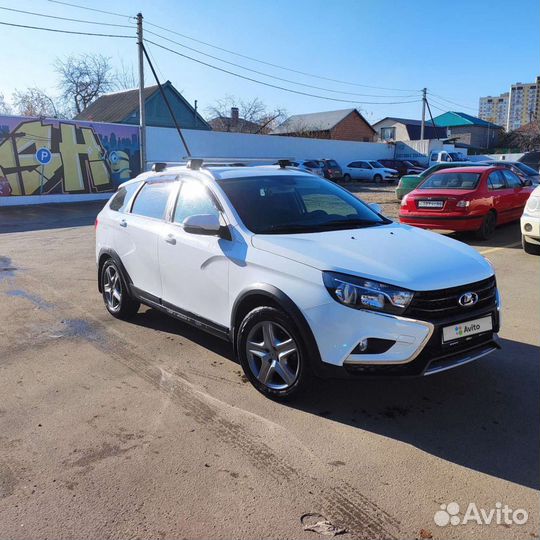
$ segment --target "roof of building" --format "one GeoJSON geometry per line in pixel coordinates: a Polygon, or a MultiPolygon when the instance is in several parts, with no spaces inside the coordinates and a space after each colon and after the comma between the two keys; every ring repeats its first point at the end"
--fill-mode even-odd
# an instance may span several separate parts
{"type": "MultiPolygon", "coordinates": [[[[91,103],[82,111],[73,118],[76,120],[81,120],[103,122],[119,123],[123,121],[139,109],[139,91],[137,88],[128,90],[115,92],[104,94],[91,103]]],[[[191,105],[176,89],[169,80],[162,84],[163,89],[170,89],[176,96],[203,124],[207,125],[206,121],[199,115],[191,105]]],[[[159,85],[153,85],[144,88],[143,93],[145,104],[155,93],[159,92],[159,85]]]]}
{"type": "Polygon", "coordinates": [[[236,125],[234,125],[234,119],[230,116],[219,116],[207,121],[214,131],[235,132],[255,133],[263,127],[259,124],[239,117],[236,121],[236,125]]]}
{"type": "Polygon", "coordinates": [[[352,108],[339,110],[295,115],[291,116],[271,132],[273,134],[280,134],[304,132],[324,131],[328,131],[332,129],[351,113],[356,112],[365,123],[375,132],[372,127],[356,108],[352,108]]]}
{"type": "Polygon", "coordinates": [[[471,125],[495,128],[502,128],[502,127],[477,117],[461,112],[449,111],[438,116],[433,119],[433,123],[437,126],[446,127],[468,126],[471,125]]]}
{"type": "MultiPolygon", "coordinates": [[[[135,110],[139,108],[139,92],[137,88],[129,90],[105,94],[99,97],[73,118],[77,120],[91,120],[103,122],[120,122],[130,115],[135,110]]],[[[143,94],[145,101],[155,93],[160,88],[156,85],[144,88],[143,94]]]]}

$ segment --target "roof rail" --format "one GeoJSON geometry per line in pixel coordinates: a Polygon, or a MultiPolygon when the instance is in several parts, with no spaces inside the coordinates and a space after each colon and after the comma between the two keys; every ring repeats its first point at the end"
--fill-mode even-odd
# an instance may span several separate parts
{"type": "Polygon", "coordinates": [[[233,166],[238,167],[243,166],[247,166],[254,163],[264,163],[273,164],[277,163],[281,164],[282,162],[290,165],[294,158],[284,158],[262,157],[258,158],[250,157],[248,158],[240,157],[185,157],[187,167],[196,170],[200,169],[202,167],[233,166]]]}

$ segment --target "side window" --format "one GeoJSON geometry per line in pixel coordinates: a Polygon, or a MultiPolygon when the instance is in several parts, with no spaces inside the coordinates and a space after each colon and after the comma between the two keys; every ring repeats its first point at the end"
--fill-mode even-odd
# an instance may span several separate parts
{"type": "Polygon", "coordinates": [[[352,162],[350,163],[349,163],[348,167],[351,168],[359,168],[359,163],[357,162],[352,162]]]}
{"type": "Polygon", "coordinates": [[[369,169],[371,168],[369,164],[366,162],[363,161],[359,162],[359,168],[365,169],[369,169]]]}
{"type": "Polygon", "coordinates": [[[136,182],[120,188],[116,194],[111,201],[109,208],[114,211],[125,212],[128,205],[134,193],[136,192],[140,185],[140,183],[136,182]]]}
{"type": "Polygon", "coordinates": [[[174,185],[172,182],[151,182],[145,184],[137,196],[132,208],[132,213],[138,215],[158,219],[164,219],[166,209],[169,196],[174,185]]]}
{"type": "Polygon", "coordinates": [[[220,213],[209,193],[206,187],[201,183],[197,181],[188,181],[183,182],[175,209],[173,221],[181,224],[187,217],[202,214],[212,214],[219,217],[220,213]]]}
{"type": "Polygon", "coordinates": [[[503,174],[499,171],[494,171],[489,175],[488,182],[490,190],[496,190],[505,189],[506,185],[503,174]]]}
{"type": "Polygon", "coordinates": [[[523,185],[519,178],[512,171],[508,170],[507,170],[502,171],[502,172],[504,176],[509,187],[514,188],[518,188],[523,187],[523,185]]]}

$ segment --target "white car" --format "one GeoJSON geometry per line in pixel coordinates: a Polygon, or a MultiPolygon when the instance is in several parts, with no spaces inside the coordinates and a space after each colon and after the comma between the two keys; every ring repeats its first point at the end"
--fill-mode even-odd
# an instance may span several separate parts
{"type": "Polygon", "coordinates": [[[540,186],[537,186],[532,192],[529,197],[520,221],[522,236],[522,245],[526,253],[533,254],[540,254],[540,186]]]}
{"type": "Polygon", "coordinates": [[[439,372],[486,355],[498,348],[499,300],[493,268],[477,251],[458,241],[417,228],[394,223],[338,185],[282,163],[280,167],[212,167],[194,159],[186,165],[143,174],[123,184],[99,214],[96,223],[96,250],[99,284],[107,310],[116,318],[135,317],[141,302],[231,342],[247,377],[260,392],[274,399],[287,399],[309,387],[310,376],[354,377],[364,375],[424,375],[439,372]]]}
{"type": "Polygon", "coordinates": [[[399,174],[397,170],[387,168],[377,161],[373,160],[366,160],[364,161],[354,161],[343,167],[343,175],[344,181],[356,180],[371,181],[378,183],[385,181],[390,181],[392,182],[398,180],[399,174]]]}
{"type": "Polygon", "coordinates": [[[324,177],[324,170],[322,162],[318,160],[303,160],[299,161],[291,162],[291,166],[295,167],[301,170],[315,174],[318,176],[324,177]]]}

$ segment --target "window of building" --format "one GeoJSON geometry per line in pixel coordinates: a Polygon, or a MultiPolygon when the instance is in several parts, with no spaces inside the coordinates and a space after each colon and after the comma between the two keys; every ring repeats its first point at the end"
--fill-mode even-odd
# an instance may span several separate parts
{"type": "Polygon", "coordinates": [[[395,138],[395,127],[382,127],[380,131],[380,135],[382,140],[394,140],[395,138]]]}

